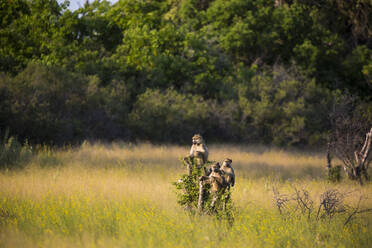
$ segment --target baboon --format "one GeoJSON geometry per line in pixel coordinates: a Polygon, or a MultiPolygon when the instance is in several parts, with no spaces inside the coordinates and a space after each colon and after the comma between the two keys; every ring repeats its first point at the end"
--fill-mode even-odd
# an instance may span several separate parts
{"type": "Polygon", "coordinates": [[[231,165],[232,161],[231,159],[227,158],[223,161],[221,168],[219,169],[221,170],[224,177],[226,181],[228,189],[230,189],[230,187],[233,187],[235,183],[235,175],[234,170],[231,165]]]}
{"type": "MultiPolygon", "coordinates": [[[[191,175],[192,171],[192,167],[189,162],[189,159],[194,159],[195,162],[198,168],[201,168],[208,160],[208,149],[201,135],[199,134],[195,134],[192,138],[192,145],[191,147],[189,156],[185,157],[184,160],[187,165],[189,175],[191,175]]],[[[205,175],[209,174],[208,173],[207,169],[204,166],[205,175]]]]}
{"type": "MultiPolygon", "coordinates": [[[[211,173],[207,176],[201,176],[199,179],[201,183],[200,186],[207,184],[211,184],[211,188],[210,191],[213,197],[212,200],[211,205],[212,209],[214,207],[217,200],[219,194],[223,194],[225,190],[228,185],[222,171],[220,169],[220,165],[218,162],[211,165],[211,173]]],[[[201,204],[202,196],[203,195],[199,195],[199,209],[201,209],[202,203],[201,204]]],[[[200,190],[200,193],[202,193],[202,190],[200,190]]]]}
{"type": "Polygon", "coordinates": [[[211,172],[209,176],[209,177],[211,180],[211,192],[213,193],[218,192],[225,189],[227,185],[227,183],[222,171],[221,170],[220,164],[218,162],[211,165],[211,172]]]}
{"type": "Polygon", "coordinates": [[[196,158],[197,160],[198,165],[202,165],[206,163],[208,160],[208,150],[207,146],[206,146],[202,136],[199,134],[195,134],[192,138],[192,144],[189,157],[192,158],[196,158]]]}

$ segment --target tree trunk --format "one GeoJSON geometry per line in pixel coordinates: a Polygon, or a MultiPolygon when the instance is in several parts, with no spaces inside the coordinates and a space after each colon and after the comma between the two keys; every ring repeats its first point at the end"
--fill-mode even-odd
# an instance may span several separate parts
{"type": "Polygon", "coordinates": [[[355,151],[354,154],[354,159],[350,160],[351,159],[345,160],[344,161],[344,170],[345,172],[351,180],[355,180],[359,181],[360,185],[363,185],[363,180],[362,176],[367,182],[369,180],[369,176],[367,170],[368,170],[368,166],[371,160],[369,157],[369,153],[371,149],[372,131],[372,127],[369,132],[366,133],[366,137],[363,145],[360,151],[355,151]]]}
{"type": "Polygon", "coordinates": [[[198,206],[198,210],[200,213],[203,211],[204,199],[203,201],[204,195],[203,181],[201,179],[199,182],[199,193],[198,206]]]}
{"type": "Polygon", "coordinates": [[[327,169],[328,178],[330,178],[331,168],[332,168],[331,161],[332,163],[331,152],[331,144],[332,143],[328,142],[327,147],[327,165],[326,169],[327,169]]]}
{"type": "Polygon", "coordinates": [[[189,159],[190,158],[186,157],[183,159],[186,164],[187,168],[188,175],[191,176],[192,174],[192,167],[190,163],[189,164],[189,159]]]}

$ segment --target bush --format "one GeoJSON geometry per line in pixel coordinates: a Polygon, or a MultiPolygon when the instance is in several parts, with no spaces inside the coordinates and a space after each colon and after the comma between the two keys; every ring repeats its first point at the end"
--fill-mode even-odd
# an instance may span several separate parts
{"type": "Polygon", "coordinates": [[[208,103],[199,96],[188,94],[181,94],[172,89],[166,90],[164,93],[159,90],[152,90],[148,89],[146,92],[139,96],[134,109],[130,115],[130,119],[134,128],[137,129],[137,133],[143,135],[141,137],[149,140],[179,142],[184,141],[188,141],[190,136],[194,133],[200,131],[204,131],[207,124],[208,112],[209,108],[208,103]]]}
{"type": "Polygon", "coordinates": [[[60,68],[47,66],[31,62],[26,69],[13,78],[0,74],[0,115],[0,128],[12,127],[12,131],[17,134],[20,140],[29,140],[34,144],[44,144],[61,145],[78,142],[88,138],[95,138],[109,140],[120,138],[127,138],[128,134],[125,128],[127,116],[129,94],[125,83],[119,80],[115,80],[105,87],[97,76],[87,76],[76,73],[72,73],[60,68]]]}
{"type": "Polygon", "coordinates": [[[341,170],[342,166],[341,165],[337,165],[337,166],[329,168],[327,178],[328,181],[333,182],[340,182],[341,180],[341,170]]]}
{"type": "Polygon", "coordinates": [[[332,96],[330,91],[316,85],[315,81],[305,77],[299,73],[295,67],[291,68],[285,68],[281,66],[275,66],[271,69],[259,72],[245,82],[241,82],[237,87],[239,103],[244,118],[246,130],[251,130],[246,134],[249,139],[255,143],[259,143],[272,144],[280,146],[302,145],[312,143],[311,145],[318,144],[322,144],[326,135],[328,120],[328,111],[332,96]]]}
{"type": "Polygon", "coordinates": [[[6,131],[3,139],[0,144],[0,169],[6,168],[10,169],[8,168],[22,167],[26,161],[27,161],[31,158],[32,154],[32,148],[26,141],[23,146],[14,136],[9,137],[9,131],[6,131]]]}
{"type": "MultiPolygon", "coordinates": [[[[199,168],[196,164],[194,160],[191,159],[187,161],[181,161],[186,168],[188,163],[191,167],[191,175],[183,174],[178,181],[173,183],[178,191],[177,194],[178,202],[184,209],[192,214],[196,214],[198,211],[199,189],[199,177],[204,175],[204,167],[209,165],[212,163],[209,161],[201,167],[199,168]]],[[[231,191],[227,189],[223,192],[219,193],[218,199],[214,207],[211,206],[212,196],[209,191],[211,185],[206,184],[204,188],[203,197],[203,212],[198,213],[207,213],[218,218],[216,219],[227,220],[231,225],[234,220],[234,210],[232,201],[231,196],[231,191]],[[224,207],[224,203],[226,204],[224,207]]]]}

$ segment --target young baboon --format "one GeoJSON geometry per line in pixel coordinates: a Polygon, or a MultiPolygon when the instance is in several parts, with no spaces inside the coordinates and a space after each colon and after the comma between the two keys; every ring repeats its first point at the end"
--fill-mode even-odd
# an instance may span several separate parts
{"type": "MultiPolygon", "coordinates": [[[[222,171],[220,169],[220,165],[218,162],[211,165],[211,173],[207,176],[202,176],[198,179],[203,183],[201,185],[209,184],[212,186],[211,187],[210,191],[213,197],[212,200],[211,205],[212,209],[215,205],[217,201],[219,194],[223,194],[225,190],[228,185],[226,181],[222,171]]],[[[200,201],[202,199],[201,195],[200,197],[200,201]]],[[[197,205],[202,205],[201,203],[197,205]]]]}
{"type": "Polygon", "coordinates": [[[235,175],[234,170],[231,165],[232,161],[231,159],[227,158],[223,161],[221,168],[219,169],[221,170],[224,177],[226,181],[227,185],[228,188],[233,187],[235,183],[235,175]]]}
{"type": "Polygon", "coordinates": [[[211,192],[214,193],[218,192],[226,188],[227,185],[225,177],[224,178],[223,173],[220,168],[221,168],[219,163],[218,162],[211,165],[211,172],[209,176],[211,185],[211,192]]]}

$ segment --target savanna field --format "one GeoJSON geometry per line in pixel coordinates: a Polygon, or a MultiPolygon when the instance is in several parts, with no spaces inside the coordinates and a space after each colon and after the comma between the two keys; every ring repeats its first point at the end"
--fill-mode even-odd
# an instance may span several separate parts
{"type": "Polygon", "coordinates": [[[224,247],[321,247],[372,247],[372,177],[372,106],[372,0],[151,0],[0,0],[0,248],[151,247],[183,247],[187,248],[224,247]],[[196,138],[190,158],[191,135],[199,132],[207,142],[209,157],[201,141],[196,138]],[[230,158],[235,172],[235,186],[224,193],[234,181],[234,176],[226,158],[230,158]],[[214,166],[210,173],[202,165],[214,166]]]}
{"type": "Polygon", "coordinates": [[[211,215],[191,215],[178,205],[176,191],[173,183],[186,171],[179,159],[188,154],[189,146],[158,146],[147,144],[133,145],[124,143],[102,144],[93,144],[85,143],[79,147],[68,147],[56,150],[43,148],[26,163],[23,168],[10,170],[0,170],[0,247],[372,247],[372,212],[357,212],[372,207],[372,184],[368,183],[363,186],[345,179],[340,183],[329,183],[324,179],[326,161],[324,154],[294,151],[285,151],[256,146],[209,145],[210,160],[221,161],[227,157],[232,158],[236,176],[236,183],[231,193],[234,205],[234,223],[230,224],[211,215]],[[299,192],[307,192],[312,205],[311,211],[303,213],[292,200],[279,212],[273,190],[292,198],[296,188],[299,192]],[[337,212],[332,215],[327,215],[322,211],[318,213],[321,195],[331,189],[336,190],[343,197],[337,212]]]}

